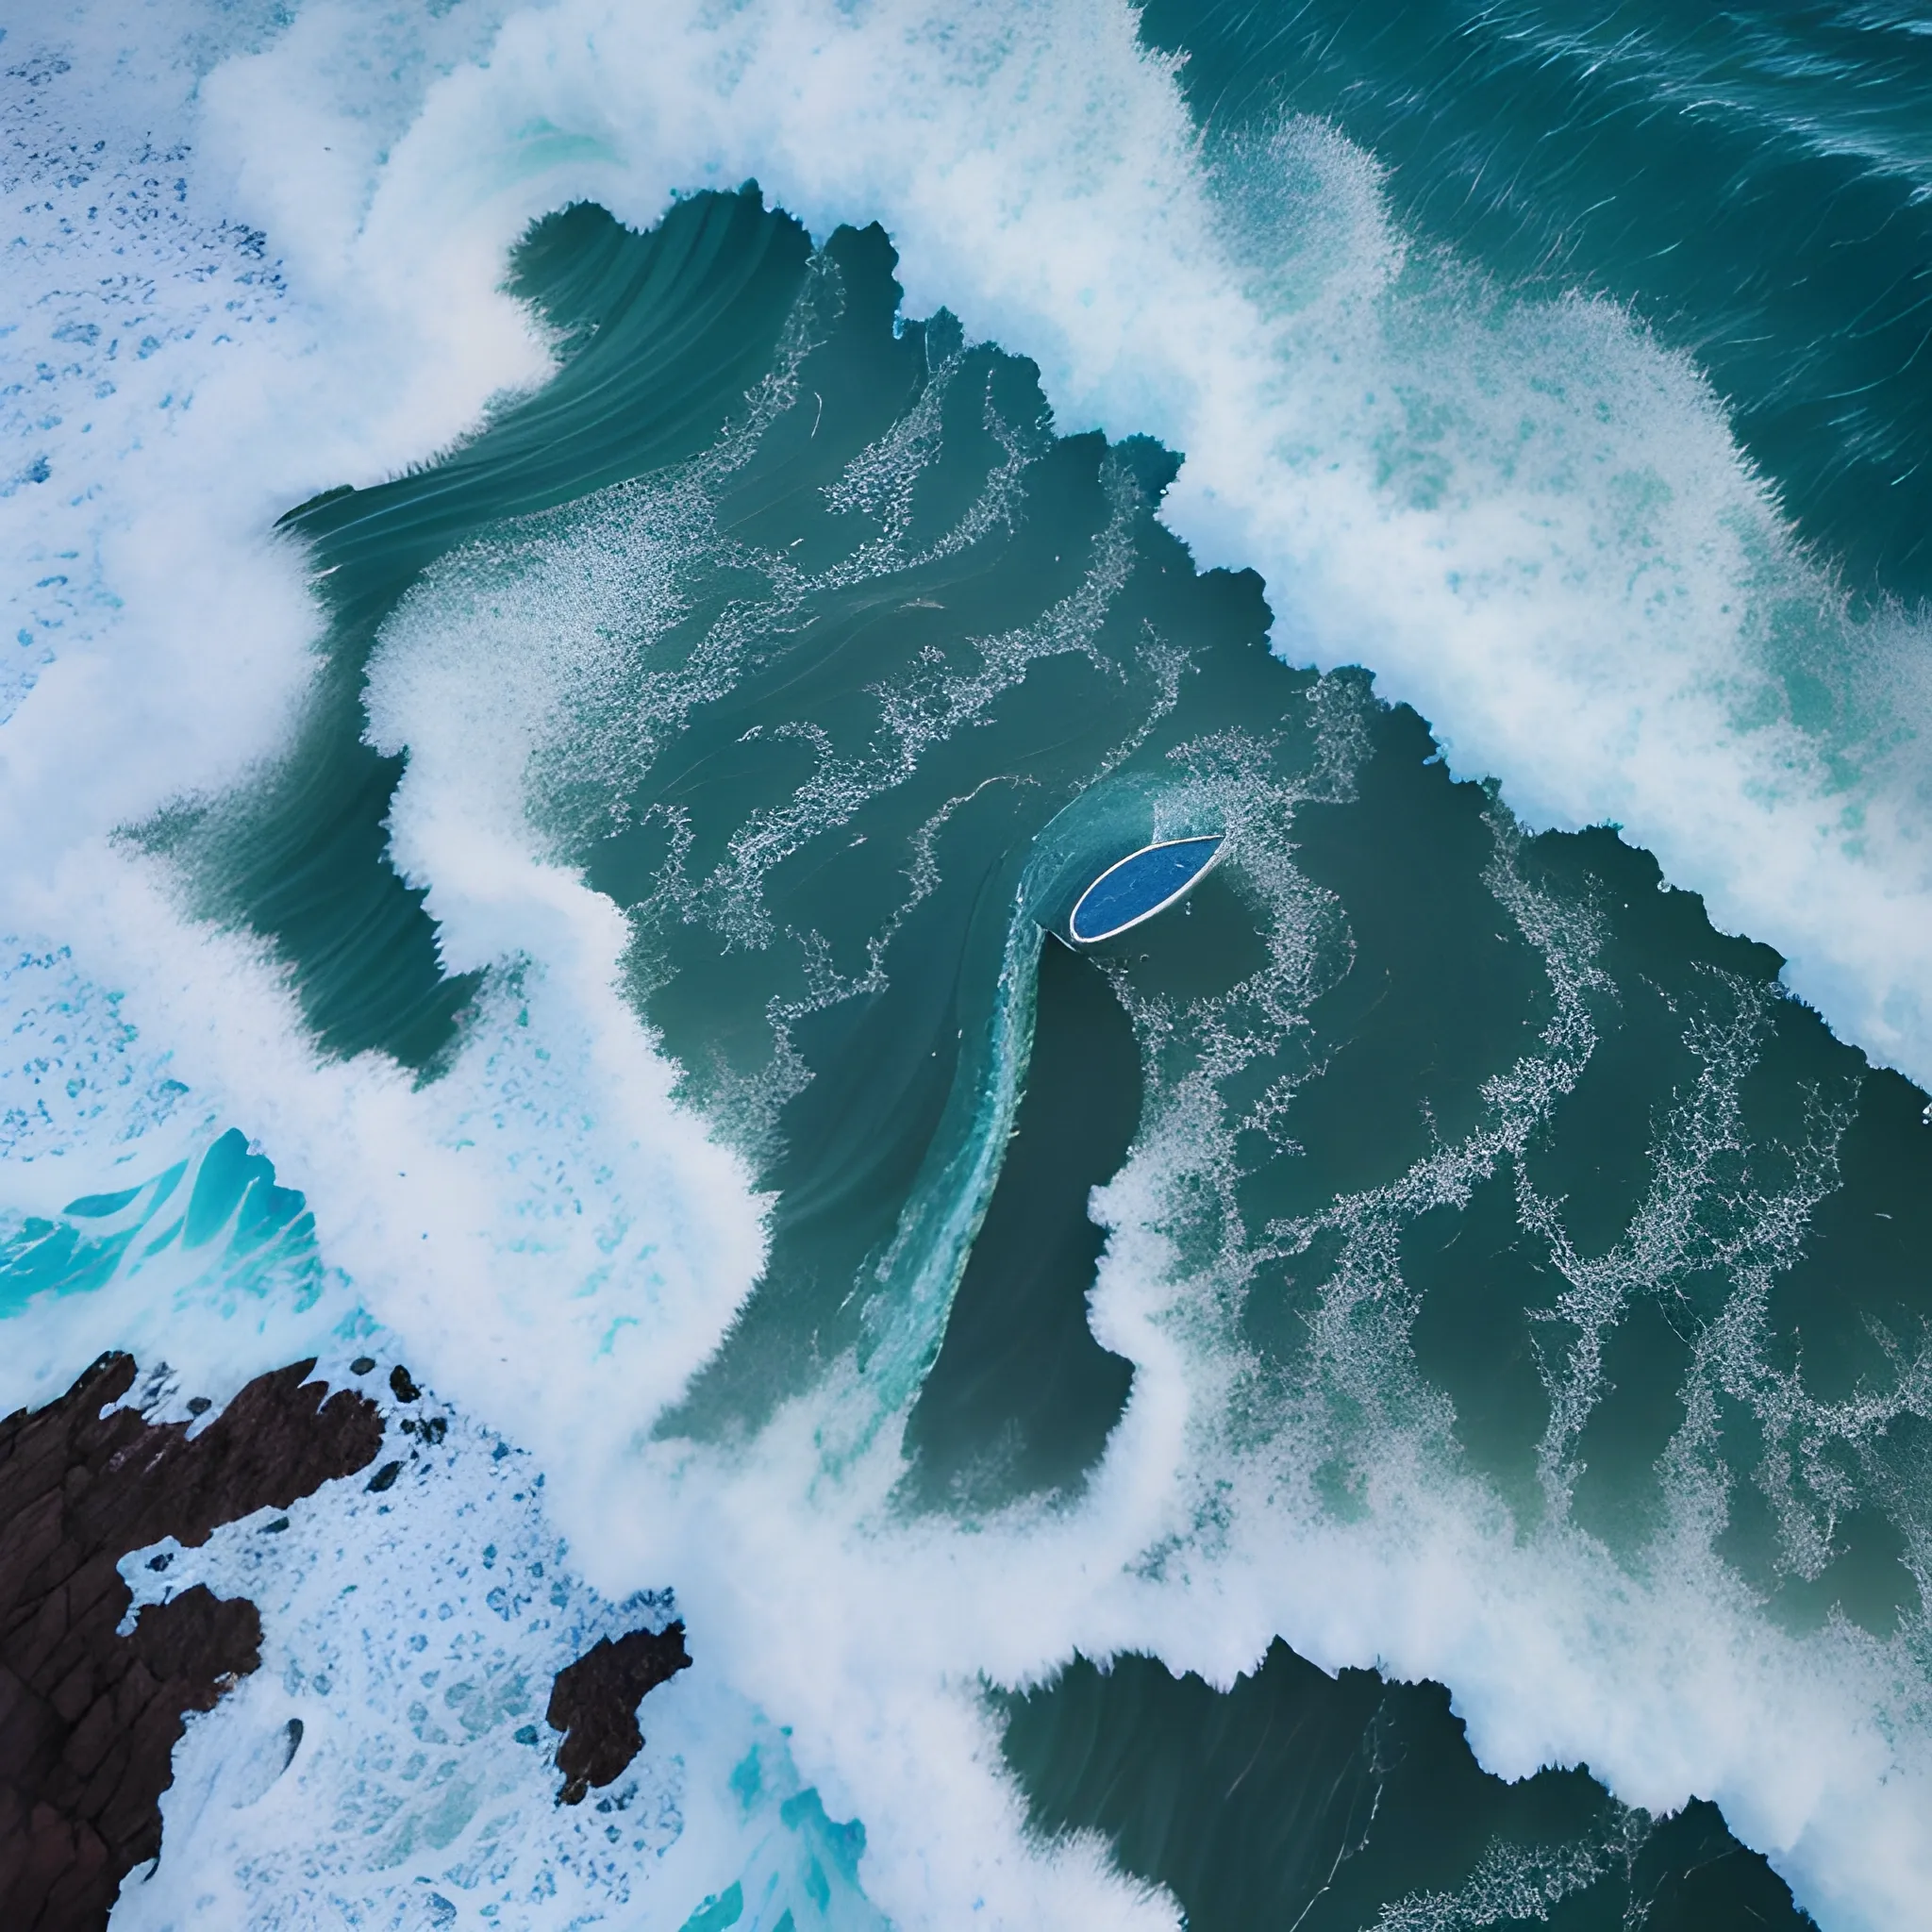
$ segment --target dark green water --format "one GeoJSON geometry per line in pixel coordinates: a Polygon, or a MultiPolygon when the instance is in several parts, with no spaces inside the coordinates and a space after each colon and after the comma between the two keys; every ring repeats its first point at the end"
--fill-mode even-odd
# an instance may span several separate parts
{"type": "Polygon", "coordinates": [[[1653,4],[1348,5],[1329,0],[1151,0],[1141,28],[1151,44],[1186,55],[1184,84],[1213,144],[1301,113],[1332,121],[1376,158],[1405,225],[1424,245],[1448,246],[1512,289],[1600,291],[1629,306],[1667,344],[1690,353],[1728,403],[1735,430],[1808,538],[1857,591],[1921,600],[1932,590],[1932,44],[1922,11],[1894,5],[1803,4],[1690,10],[1653,4]]]}
{"type": "Polygon", "coordinates": [[[1660,1822],[1615,1805],[1583,1771],[1548,1771],[1511,1786],[1478,1770],[1441,1686],[1390,1684],[1363,1670],[1330,1678],[1277,1643],[1257,1672],[1225,1694],[1142,1657],[1123,1658],[1106,1676],[1081,1659],[1050,1692],[1012,1701],[1007,1750],[1026,1774],[1036,1823],[1047,1829],[1095,1825],[1110,1834],[1129,1870],[1164,1880],[1183,1902],[1192,1932],[1268,1924],[1332,1931],[1361,1926],[1546,1924],[1570,1932],[1644,1925],[1653,1932],[1734,1932],[1807,1924],[1780,1881],[1729,1835],[1714,1807],[1699,1802],[1660,1822]]]}
{"type": "MultiPolygon", "coordinates": [[[[1166,1328],[1202,1391],[1201,1491],[1266,1460],[1303,1529],[1478,1494],[1507,1512],[1520,1549],[1596,1548],[1642,1581],[1693,1548],[1757,1596],[1774,1630],[1864,1629],[1906,1674],[1925,1662],[1931,1411],[1916,1367],[1932,1291],[1924,1097],[1843,1045],[1778,989],[1774,953],[1723,935],[1611,832],[1524,837],[1493,790],[1448,779],[1423,720],[1374,699],[1364,674],[1292,672],[1268,654],[1263,587],[1253,575],[1202,574],[1154,515],[1174,460],[1153,443],[1056,435],[1029,364],[899,311],[891,243],[876,228],[810,241],[753,192],[691,198],[643,237],[584,207],[541,222],[516,255],[513,283],[565,332],[560,374],[436,466],[293,510],[332,612],[326,672],[286,759],[244,791],[152,827],[210,908],[277,948],[324,1050],[383,1049],[433,1080],[461,1036],[477,981],[443,974],[421,894],[390,867],[385,822],[403,762],[368,747],[361,690],[372,657],[523,634],[532,661],[560,659],[520,784],[536,837],[628,916],[627,988],[705,1109],[775,1192],[770,1265],[738,1325],[659,1433],[732,1441],[829,1376],[848,1377],[828,1468],[904,1420],[900,1508],[975,1519],[1029,1495],[1074,1507],[1127,1400],[1134,1370],[1088,1325],[1103,1242],[1090,1191],[1115,1182],[1104,1220],[1158,1230],[1166,1328]],[[1141,841],[1224,830],[1231,855],[1182,908],[1083,958],[1046,936],[1089,878],[1141,841]],[[1393,1456],[1431,1474],[1391,1492],[1393,1456]]],[[[1475,1768],[1439,1688],[1322,1674],[1277,1644],[1261,1674],[1223,1696],[1133,1658],[1011,1702],[1006,1744],[1042,1826],[1104,1829],[1127,1868],[1171,1885],[1197,1926],[1491,1924],[1740,1925],[1796,1919],[1783,1885],[1701,1804],[1668,1823],[1619,1808],[1579,1770],[1507,1787],[1475,1768]],[[1423,1894],[1455,1895],[1465,1916],[1375,1918],[1423,1894]]]]}

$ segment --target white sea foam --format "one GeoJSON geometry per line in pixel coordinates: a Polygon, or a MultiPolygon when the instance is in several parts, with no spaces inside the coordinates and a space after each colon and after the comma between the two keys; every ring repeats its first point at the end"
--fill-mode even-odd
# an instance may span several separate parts
{"type": "MultiPolygon", "coordinates": [[[[487,68],[462,68],[430,89],[420,115],[344,206],[367,210],[345,248],[366,310],[412,334],[410,368],[428,369],[460,313],[486,350],[502,306],[491,291],[504,247],[531,214],[582,193],[646,224],[675,189],[753,176],[819,230],[856,214],[887,222],[915,308],[949,302],[971,328],[1036,357],[1064,422],[1158,433],[1189,456],[1167,513],[1208,560],[1258,564],[1269,579],[1285,651],[1323,662],[1362,660],[1433,720],[1459,768],[1496,772],[1531,823],[1621,822],[1720,918],[1784,948],[1794,985],[1874,1054],[1932,1077],[1932,1027],[1920,1006],[1929,917],[1919,728],[1896,618],[1859,630],[1794,552],[1699,377],[1605,303],[1504,303],[1443,266],[1410,262],[1377,197],[1372,164],[1324,129],[1294,126],[1204,161],[1169,74],[1136,47],[1125,10],[1091,0],[1041,14],[982,13],[946,26],[912,7],[849,17],[807,7],[643,18],[586,4],[511,18],[487,68]],[[1824,665],[1829,716],[1804,729],[1801,686],[1824,665]]],[[[308,212],[320,189],[299,148],[248,139],[302,58],[289,42],[218,74],[204,91],[225,141],[248,151],[246,207],[332,234],[352,216],[308,212]]]]}
{"type": "MultiPolygon", "coordinates": [[[[810,1404],[732,1459],[633,1445],[728,1322],[759,1265],[758,1207],[739,1166],[670,1106],[670,1072],[612,989],[622,923],[531,846],[514,780],[545,711],[543,689],[476,690],[400,657],[376,679],[374,729],[413,759],[396,811],[398,858],[429,889],[452,963],[498,969],[451,1075],[421,1091],[383,1063],[317,1064],[272,958],[183,921],[162,873],[111,844],[113,829],[227,781],[273,749],[304,689],[316,623],[297,552],[265,535],[276,512],[325,485],[373,480],[438,451],[546,366],[539,333],[499,289],[507,248],[532,217],[583,196],[648,225],[675,191],[755,177],[816,229],[879,217],[899,244],[909,300],[1039,359],[1063,424],[1157,433],[1189,456],[1166,512],[1204,558],[1263,568],[1286,655],[1370,664],[1534,823],[1618,819],[1727,923],[1783,947],[1794,985],[1875,1056],[1932,1077],[1919,631],[1903,617],[1857,630],[1790,546],[1695,373],[1599,302],[1515,307],[1403,248],[1365,157],[1307,126],[1205,158],[1172,78],[1112,0],[969,13],[908,6],[408,8],[317,1],[295,12],[180,8],[170,24],[85,5],[9,25],[12,448],[5,466],[12,664],[0,789],[0,924],[84,990],[55,1012],[42,962],[8,975],[15,1039],[55,1041],[77,1071],[11,1152],[8,1202],[39,1210],[157,1172],[239,1121],[315,1210],[332,1323],[378,1316],[417,1362],[550,1471],[552,1523],[610,1595],[673,1579],[723,1689],[668,1692],[660,1724],[695,1780],[768,1712],[834,1813],[867,1821],[866,1891],[900,1924],[1156,1924],[1174,1914],[1108,1875],[1093,1846],[1030,1847],[974,1686],[1040,1678],[1072,1652],[1145,1648],[1226,1682],[1281,1631],[1314,1658],[1444,1677],[1492,1768],[1586,1759],[1632,1803],[1714,1796],[1833,1926],[1898,1924],[1928,1895],[1922,1737],[1876,1721],[1898,1698],[1895,1657],[1840,1626],[1806,1641],[1775,1636],[1694,1547],[1666,1581],[1638,1587],[1580,1541],[1517,1544],[1484,1496],[1424,1468],[1387,1468],[1370,1525],[1337,1525],[1291,1505],[1306,1469],[1229,1462],[1214,1434],[1220,1368],[1186,1355],[1157,1313],[1174,1292],[1153,1153],[1117,1184],[1096,1321],[1139,1374],[1086,1508],[959,1532],[888,1523],[889,1441],[840,1487],[809,1489],[810,1404]],[[1854,659],[1826,723],[1801,728],[1791,694],[1800,671],[1854,659]],[[1216,1547],[1185,1543],[1208,1475],[1235,1485],[1216,1547]]],[[[169,1821],[217,1884],[291,1824],[289,1783],[231,1818],[212,1799],[292,1692],[268,1673],[192,1733],[169,1821]]],[[[128,1274],[75,1325],[25,1326],[23,1400],[101,1336],[145,1338],[228,1381],[315,1339],[271,1323],[228,1347],[177,1302],[160,1319],[128,1274]]],[[[321,1628],[339,1502],[315,1506],[313,1564],[281,1587],[222,1542],[291,1657],[321,1628]]],[[[319,1739],[378,1725],[381,1673],[315,1719],[319,1739]]],[[[458,1504],[421,1522],[464,1561],[458,1504]]],[[[400,1599],[371,1602],[358,1630],[375,1637],[400,1599]]]]}
{"type": "MultiPolygon", "coordinates": [[[[950,303],[973,329],[1036,357],[1064,422],[1158,433],[1189,456],[1167,513],[1207,559],[1262,567],[1290,656],[1366,663],[1433,721],[1457,768],[1498,774],[1530,823],[1620,822],[1724,922],[1781,946],[1794,985],[1874,1055],[1932,1078],[1932,1023],[1920,1005],[1931,920],[1916,681],[1924,638],[1897,618],[1857,627],[1793,550],[1700,378],[1605,303],[1504,303],[1448,269],[1410,261],[1377,196],[1372,163],[1326,130],[1297,125],[1203,159],[1170,75],[1137,47],[1125,9],[1084,0],[1045,13],[988,11],[945,25],[913,6],[849,16],[807,6],[667,15],[581,3],[511,16],[486,64],[446,65],[485,38],[487,15],[400,51],[379,89],[350,53],[387,13],[328,5],[203,81],[200,141],[225,166],[233,206],[268,229],[326,349],[298,421],[347,414],[337,433],[275,439],[313,475],[359,479],[447,439],[491,388],[530,379],[530,340],[496,286],[507,245],[531,216],[582,194],[648,225],[674,190],[754,176],[818,230],[852,216],[885,219],[915,308],[950,303]],[[1828,715],[1804,729],[1802,705],[1824,667],[1828,715]]],[[[258,598],[225,558],[219,580],[258,598]]]]}
{"type": "Polygon", "coordinates": [[[694,1665],[653,1695],[645,1712],[649,1750],[576,1808],[559,1807],[546,1706],[553,1675],[601,1640],[668,1624],[679,1607],[665,1588],[607,1601],[584,1583],[545,1510],[546,1485],[529,1458],[424,1391],[404,1407],[382,1388],[389,1361],[358,1379],[339,1351],[322,1369],[333,1380],[375,1388],[391,1427],[382,1457],[401,1465],[379,1489],[356,1478],[288,1511],[261,1510],[191,1551],[169,1540],[125,1560],[136,1609],[198,1584],[257,1602],[265,1621],[262,1664],[208,1717],[190,1724],[164,1802],[164,1857],[125,1890],[114,1924],[162,1932],[214,1925],[304,1927],[638,1923],[675,1924],[737,1883],[754,1909],[746,1924],[772,1926],[788,1908],[800,1927],[869,1929],[881,1924],[851,1879],[854,1846],[803,1789],[783,1737],[724,1681],[701,1643],[694,1665]],[[431,1429],[404,1436],[405,1420],[431,1429]]]}

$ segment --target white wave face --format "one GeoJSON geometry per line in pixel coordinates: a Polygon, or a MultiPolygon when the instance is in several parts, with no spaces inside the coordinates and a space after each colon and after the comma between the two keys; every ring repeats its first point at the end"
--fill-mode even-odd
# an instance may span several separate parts
{"type": "MultiPolygon", "coordinates": [[[[251,537],[301,483],[373,479],[447,442],[494,390],[536,379],[541,355],[498,282],[507,246],[534,215],[583,195],[647,225],[675,191],[753,177],[816,230],[877,217],[895,238],[912,308],[953,307],[970,330],[1036,358],[1065,426],[1158,434],[1188,456],[1167,514],[1203,558],[1263,570],[1285,654],[1323,664],[1361,661],[1432,721],[1457,770],[1497,775],[1526,824],[1619,823],[1726,924],[1780,946],[1792,986],[1872,1055],[1932,1082],[1924,626],[1896,615],[1858,627],[1795,548],[1698,375],[1605,303],[1507,304],[1441,263],[1413,261],[1380,202],[1373,162],[1325,129],[1296,125],[1204,157],[1171,75],[1111,0],[980,10],[957,23],[913,6],[634,9],[589,5],[411,11],[323,1],[282,30],[224,14],[226,60],[209,30],[124,62],[133,72],[207,64],[168,163],[153,132],[128,153],[62,158],[56,132],[136,119],[77,79],[124,38],[79,8],[66,44],[84,61],[15,91],[40,105],[34,194],[97,212],[35,236],[48,291],[12,348],[42,411],[22,410],[12,501],[41,569],[19,585],[25,671],[42,658],[36,740],[59,744],[98,689],[80,641],[158,623],[160,608],[248,612],[251,638],[295,591],[251,537]],[[70,503],[64,485],[95,472],[92,437],[140,459],[144,514],[70,503]],[[74,264],[137,247],[125,290],[72,294],[74,264]],[[259,426],[259,454],[215,469],[190,409],[230,449],[259,426]]],[[[165,661],[146,711],[179,721],[165,779],[137,759],[95,808],[125,815],[141,785],[201,780],[200,734],[233,751],[253,678],[272,703],[289,652],[233,653],[220,704],[207,702],[212,657],[117,653],[118,672],[165,661]]],[[[33,763],[13,759],[9,805],[32,804],[33,763]]]]}
{"type": "MultiPolygon", "coordinates": [[[[1154,433],[1188,455],[1166,514],[1203,558],[1263,570],[1288,657],[1367,663],[1534,824],[1618,820],[1728,924],[1784,949],[1791,984],[1873,1055],[1932,1080],[1932,886],[1923,794],[1924,636],[1903,617],[1857,631],[1792,544],[1697,375],[1602,303],[1512,306],[1403,248],[1366,158],[1315,127],[1205,157],[1169,69],[1141,50],[1125,6],[704,5],[408,8],[315,0],[301,8],[14,10],[5,44],[12,256],[5,522],[12,659],[0,673],[0,930],[9,931],[7,1202],[31,1211],[149,1179],[238,1121],[313,1208],[328,1291],[291,1319],[233,1326],[185,1274],[161,1313],[138,1275],[23,1317],[0,1392],[19,1402],[117,1324],[227,1382],[374,1321],[467,1413],[503,1430],[548,1474],[547,1524],[609,1601],[675,1579],[708,1675],[668,1692],[691,1842],[763,1857],[703,1788],[766,1714],[835,1814],[866,1821],[865,1894],[898,1924],[1173,1924],[1174,1907],[1111,1876],[1094,1847],[1031,1844],[974,1687],[1040,1678],[1072,1653],[1144,1649],[1225,1682],[1280,1632],[1315,1658],[1445,1677],[1484,1761],[1507,1774],[1584,1757],[1632,1803],[1712,1794],[1831,1926],[1905,1924],[1931,1892],[1924,1753],[1883,1730],[1892,1665],[1854,1640],[1778,1641],[1697,1561],[1649,1591],[1568,1553],[1517,1551],[1476,1496],[1390,1470],[1391,1536],[1283,1514],[1279,1471],[1238,1471],[1236,1516],[1217,1557],[1157,1583],[1139,1558],[1189,1523],[1213,1447],[1214,1365],[1185,1359],[1156,1314],[1181,1291],[1160,1242],[1158,1149],[1116,1184],[1098,1320],[1138,1368],[1134,1397],[1083,1511],[976,1535],[886,1526],[894,1444],[816,1488],[804,1406],[731,1460],[637,1445],[732,1319],[761,1262],[760,1208],[740,1163],[671,1103],[672,1072],[613,989],[622,922],[530,847],[514,788],[541,691],[494,705],[399,647],[373,693],[375,733],[413,758],[396,817],[397,856],[430,891],[454,964],[498,969],[454,1071],[424,1091],[375,1060],[319,1066],[270,961],[182,918],[163,874],[112,843],[114,829],[228,782],[275,748],[306,685],[318,621],[294,552],[266,533],[289,503],[428,458],[549,367],[540,334],[499,288],[508,248],[534,216],[583,197],[646,226],[677,191],[756,178],[815,229],[879,218],[899,245],[908,299],[1039,360],[1063,425],[1154,433]],[[497,744],[495,792],[438,737],[437,718],[497,744]],[[1811,725],[1792,699],[1800,675],[1852,664],[1811,725]]],[[[299,1814],[249,1769],[292,1707],[265,1675],[192,1729],[169,1822],[226,1891],[125,1903],[125,1923],[281,1923],[247,1876],[299,1814]]],[[[340,1526],[320,1508],[296,1522],[311,1550],[277,1585],[220,1541],[208,1574],[249,1579],[288,1657],[327,1637],[320,1583],[340,1526]]],[[[422,1541],[456,1545],[501,1499],[485,1473],[421,1515],[422,1541]]],[[[378,1671],[308,1721],[375,1730],[392,1688],[378,1671]]],[[[602,1909],[591,1886],[527,1917],[602,1909]]],[[[366,1607],[363,1635],[408,1609],[401,1593],[366,1607]]],[[[387,1896],[366,1867],[340,1895],[387,1896]]]]}
{"type": "Polygon", "coordinates": [[[1896,616],[1858,628],[1795,549],[1698,375],[1604,303],[1506,304],[1441,264],[1412,262],[1379,201],[1373,162],[1324,129],[1294,126],[1205,159],[1169,71],[1139,49],[1124,8],[1083,0],[1050,10],[991,8],[957,23],[916,8],[749,7],[724,16],[574,4],[511,17],[488,61],[433,82],[406,135],[375,151],[362,104],[333,92],[331,47],[358,15],[319,8],[260,56],[223,66],[204,86],[209,145],[231,157],[246,214],[276,236],[284,261],[388,362],[381,393],[454,411],[466,383],[523,380],[513,312],[492,291],[506,245],[533,214],[582,194],[648,225],[674,191],[753,177],[815,229],[877,217],[895,238],[912,308],[953,307],[972,331],[1035,357],[1064,425],[1155,433],[1188,456],[1167,514],[1206,561],[1255,565],[1268,579],[1284,652],[1320,664],[1362,661],[1432,721],[1458,770],[1498,775],[1527,824],[1621,823],[1725,924],[1780,946],[1794,988],[1874,1056],[1932,1080],[1932,1018],[1923,1002],[1932,935],[1924,795],[1924,633],[1896,616]],[[319,128],[309,144],[369,154],[354,180],[317,173],[290,116],[319,128]]]}

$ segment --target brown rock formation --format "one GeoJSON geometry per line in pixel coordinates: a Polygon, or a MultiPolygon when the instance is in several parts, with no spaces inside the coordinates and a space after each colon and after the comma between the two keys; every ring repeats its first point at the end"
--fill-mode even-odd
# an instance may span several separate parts
{"type": "Polygon", "coordinates": [[[644,1742],[637,1719],[638,1705],[648,1691],[690,1665],[681,1622],[672,1622],[660,1634],[642,1629],[602,1641],[557,1674],[546,1714],[549,1726],[564,1733],[555,1759],[565,1779],[559,1802],[575,1805],[582,1801],[590,1788],[608,1786],[631,1763],[644,1742]]]}
{"type": "Polygon", "coordinates": [[[185,1424],[152,1424],[133,1409],[100,1413],[134,1384],[133,1358],[113,1353],[98,1359],[57,1403],[0,1420],[0,1921],[9,1932],[96,1932],[105,1925],[124,1875],[160,1851],[159,1798],[172,1780],[172,1752],[190,1710],[204,1710],[259,1662],[260,1624],[255,1606],[195,1587],[142,1611],[125,1639],[115,1632],[132,1599],[115,1566],[129,1552],[169,1536],[193,1547],[219,1526],[265,1507],[283,1507],[373,1461],[384,1435],[377,1408],[361,1395],[306,1381],[312,1360],[257,1378],[192,1440],[185,1424]]]}

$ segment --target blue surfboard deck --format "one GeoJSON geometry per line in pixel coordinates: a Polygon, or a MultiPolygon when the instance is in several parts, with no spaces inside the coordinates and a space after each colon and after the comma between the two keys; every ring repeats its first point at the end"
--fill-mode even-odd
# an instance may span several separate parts
{"type": "Polygon", "coordinates": [[[1156,842],[1125,857],[1098,876],[1077,901],[1069,922],[1070,936],[1080,944],[1091,944],[1111,938],[1145,922],[1185,896],[1219,858],[1224,844],[1224,836],[1220,834],[1156,842]]]}

